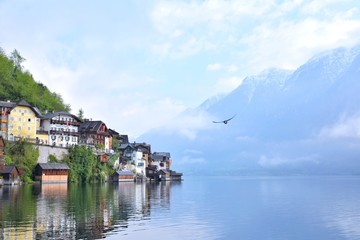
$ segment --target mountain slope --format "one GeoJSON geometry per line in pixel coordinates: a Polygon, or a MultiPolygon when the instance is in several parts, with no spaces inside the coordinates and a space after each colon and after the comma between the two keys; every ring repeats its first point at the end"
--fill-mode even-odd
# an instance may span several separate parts
{"type": "Polygon", "coordinates": [[[37,107],[40,111],[44,112],[45,110],[50,111],[62,111],[60,110],[70,111],[70,105],[64,103],[61,95],[51,91],[43,84],[35,81],[31,73],[22,69],[21,62],[25,60],[20,55],[15,49],[9,57],[8,57],[0,47],[0,100],[4,101],[9,100],[15,102],[23,99],[30,103],[33,106],[37,107]]]}
{"type": "Polygon", "coordinates": [[[140,138],[156,144],[156,148],[172,151],[174,165],[186,172],[197,172],[229,174],[360,174],[360,107],[360,91],[359,73],[360,69],[360,47],[350,49],[339,48],[316,56],[293,72],[275,69],[265,71],[256,76],[245,78],[243,84],[228,95],[204,109],[193,111],[191,117],[185,113],[188,118],[200,121],[195,127],[187,122],[183,116],[179,116],[178,123],[184,118],[183,124],[172,128],[168,127],[151,131],[140,138]],[[228,125],[212,124],[210,120],[226,118],[236,113],[237,115],[228,125]]]}

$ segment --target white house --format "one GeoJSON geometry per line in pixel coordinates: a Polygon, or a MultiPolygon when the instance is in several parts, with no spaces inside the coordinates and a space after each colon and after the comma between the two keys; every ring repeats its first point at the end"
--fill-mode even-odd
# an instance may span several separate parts
{"type": "Polygon", "coordinates": [[[135,171],[136,174],[145,175],[146,171],[146,161],[144,157],[143,156],[143,152],[139,149],[137,149],[135,148],[132,154],[132,158],[131,161],[134,167],[135,171]]]}
{"type": "Polygon", "coordinates": [[[45,131],[49,131],[49,145],[63,147],[68,147],[73,146],[78,144],[79,140],[79,128],[81,121],[78,117],[69,113],[65,112],[52,112],[54,113],[49,113],[44,116],[41,122],[41,128],[45,131]]]}

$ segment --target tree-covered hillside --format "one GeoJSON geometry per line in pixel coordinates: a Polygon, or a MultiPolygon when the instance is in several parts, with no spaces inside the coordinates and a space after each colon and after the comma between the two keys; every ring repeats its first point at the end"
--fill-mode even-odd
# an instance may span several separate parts
{"type": "Polygon", "coordinates": [[[30,103],[33,106],[37,107],[41,112],[48,111],[61,111],[61,110],[70,112],[70,105],[64,103],[60,94],[51,91],[43,84],[35,81],[30,72],[24,71],[21,64],[25,60],[16,49],[8,57],[0,47],[0,100],[5,101],[9,100],[15,102],[23,99],[30,103]]]}

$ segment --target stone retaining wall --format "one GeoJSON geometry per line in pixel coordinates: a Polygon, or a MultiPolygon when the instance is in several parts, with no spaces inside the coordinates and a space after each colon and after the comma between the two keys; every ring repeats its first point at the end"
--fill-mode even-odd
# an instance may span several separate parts
{"type": "Polygon", "coordinates": [[[47,163],[49,159],[48,158],[49,155],[51,154],[55,156],[56,156],[57,159],[62,159],[62,158],[65,153],[66,156],[69,152],[68,153],[68,149],[60,147],[50,146],[42,145],[38,145],[39,150],[39,154],[38,163],[47,163]]]}

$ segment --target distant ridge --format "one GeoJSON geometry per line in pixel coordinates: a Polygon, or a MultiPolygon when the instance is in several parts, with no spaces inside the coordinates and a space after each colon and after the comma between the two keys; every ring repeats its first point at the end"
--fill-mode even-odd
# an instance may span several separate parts
{"type": "MultiPolygon", "coordinates": [[[[200,106],[202,119],[197,128],[187,124],[186,112],[180,115],[178,121],[184,120],[184,124],[170,130],[158,129],[143,135],[140,139],[150,139],[157,147],[170,150],[177,164],[176,168],[182,171],[190,172],[238,174],[272,174],[360,174],[360,133],[360,93],[360,47],[356,46],[350,49],[338,48],[315,56],[306,63],[293,71],[277,69],[266,70],[255,76],[251,76],[244,79],[243,84],[227,95],[209,105],[205,104],[200,106]],[[230,125],[209,127],[209,119],[220,119],[235,112],[237,116],[230,125]]],[[[197,117],[193,110],[191,116],[193,120],[197,117]]]]}

